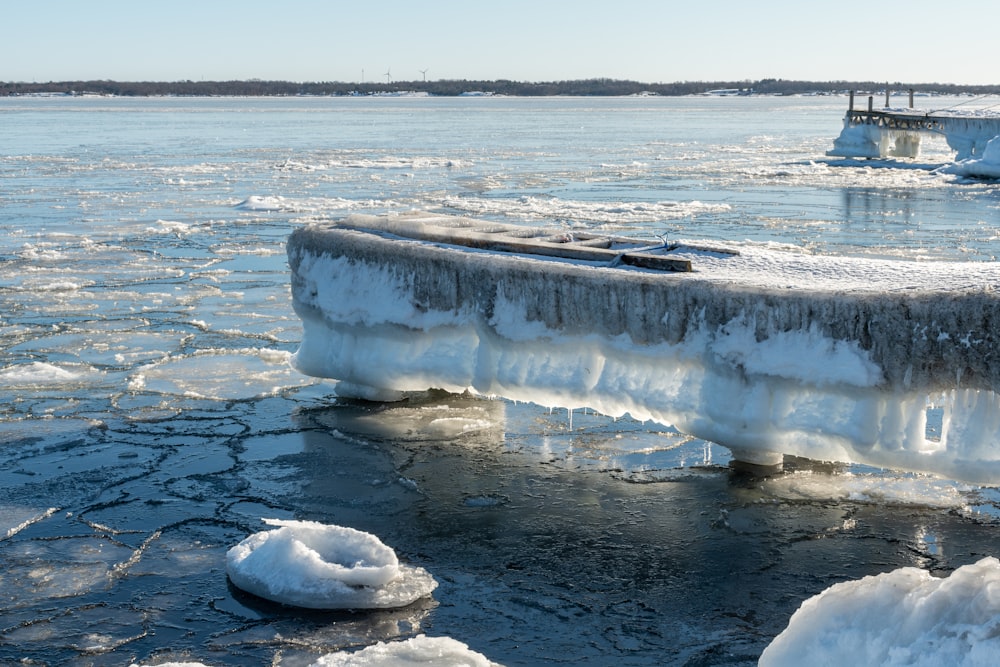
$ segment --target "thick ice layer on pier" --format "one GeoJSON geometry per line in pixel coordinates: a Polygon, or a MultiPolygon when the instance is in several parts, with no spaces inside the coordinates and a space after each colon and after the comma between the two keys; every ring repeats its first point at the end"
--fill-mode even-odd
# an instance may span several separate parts
{"type": "Polygon", "coordinates": [[[956,153],[956,160],[963,160],[983,157],[987,145],[1000,134],[1000,117],[995,114],[991,118],[977,117],[949,117],[944,133],[947,143],[956,153]]]}
{"type": "Polygon", "coordinates": [[[970,158],[958,161],[944,168],[943,171],[969,177],[980,178],[1000,179],[1000,137],[993,137],[986,145],[980,157],[970,158]]]}
{"type": "Polygon", "coordinates": [[[890,130],[871,124],[852,124],[846,118],[842,133],[834,140],[834,148],[826,153],[830,156],[854,158],[918,157],[920,148],[920,133],[903,130],[890,130]]]}
{"type": "Polygon", "coordinates": [[[867,113],[850,111],[845,115],[843,131],[834,141],[834,148],[826,153],[831,156],[860,158],[915,157],[919,155],[921,133],[932,133],[944,135],[949,147],[955,151],[957,161],[982,158],[989,142],[1000,134],[1000,114],[985,111],[967,112],[953,110],[933,111],[920,111],[912,109],[886,109],[867,113]]]}
{"type": "MultiPolygon", "coordinates": [[[[378,399],[432,387],[458,392],[467,390],[550,406],[580,408],[654,421],[729,447],[740,460],[774,464],[785,454],[930,472],[969,482],[1000,483],[1000,367],[995,353],[1000,325],[1000,265],[989,263],[944,263],[817,257],[793,251],[747,246],[737,255],[678,248],[674,254],[692,259],[693,273],[673,273],[470,250],[319,224],[295,231],[288,243],[294,305],[304,324],[304,337],[292,364],[305,374],[339,379],[338,391],[378,399]]],[[[434,223],[433,215],[407,215],[409,224],[434,223]]],[[[350,224],[364,224],[364,216],[351,216],[350,224]]]]}

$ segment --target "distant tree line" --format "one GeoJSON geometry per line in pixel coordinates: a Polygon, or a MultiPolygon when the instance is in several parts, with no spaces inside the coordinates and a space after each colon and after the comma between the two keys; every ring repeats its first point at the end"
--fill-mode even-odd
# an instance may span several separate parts
{"type": "Polygon", "coordinates": [[[672,96],[699,94],[715,90],[737,90],[744,93],[786,95],[816,93],[834,93],[852,90],[862,93],[874,93],[885,90],[887,84],[892,91],[904,92],[911,89],[921,93],[956,94],[1000,94],[1000,85],[910,84],[901,82],[845,81],[826,82],[773,79],[704,82],[644,83],[635,81],[596,78],[592,79],[543,82],[524,82],[508,80],[458,80],[364,82],[300,82],[256,80],[224,81],[125,82],[105,80],[36,83],[14,82],[0,83],[0,96],[35,94],[92,94],[122,96],[333,96],[366,95],[415,92],[438,96],[455,96],[472,92],[517,96],[619,96],[645,94],[672,96]]]}

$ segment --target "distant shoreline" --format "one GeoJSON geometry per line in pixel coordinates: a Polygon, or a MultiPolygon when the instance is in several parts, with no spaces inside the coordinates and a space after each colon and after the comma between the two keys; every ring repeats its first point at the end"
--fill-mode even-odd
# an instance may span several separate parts
{"type": "Polygon", "coordinates": [[[124,82],[103,80],[47,82],[0,82],[0,97],[34,95],[91,95],[131,97],[184,96],[282,97],[289,96],[358,96],[420,94],[448,97],[475,95],[530,96],[632,96],[639,95],[662,96],[715,95],[724,96],[757,95],[847,94],[848,90],[863,94],[884,94],[887,86],[891,91],[902,93],[910,91],[924,95],[981,95],[1000,94],[1000,84],[972,86],[955,84],[854,81],[836,81],[828,82],[769,79],[754,81],[735,81],[652,83],[598,78],[594,79],[547,82],[521,82],[506,80],[455,80],[380,82],[304,82],[249,80],[231,81],[124,82]]]}

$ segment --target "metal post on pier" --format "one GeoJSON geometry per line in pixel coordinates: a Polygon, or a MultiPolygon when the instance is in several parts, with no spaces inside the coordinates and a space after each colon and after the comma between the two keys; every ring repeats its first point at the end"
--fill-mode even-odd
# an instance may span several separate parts
{"type": "Polygon", "coordinates": [[[909,108],[912,109],[914,108],[914,89],[910,87],[909,92],[909,108]]]}
{"type": "Polygon", "coordinates": [[[854,104],[854,91],[852,90],[853,91],[849,91],[849,112],[853,112],[854,104]]]}
{"type": "Polygon", "coordinates": [[[868,98],[868,111],[870,114],[873,110],[873,96],[870,95],[868,98]]]}
{"type": "Polygon", "coordinates": [[[885,108],[889,108],[890,106],[890,90],[888,82],[887,83],[885,93],[885,108]]]}

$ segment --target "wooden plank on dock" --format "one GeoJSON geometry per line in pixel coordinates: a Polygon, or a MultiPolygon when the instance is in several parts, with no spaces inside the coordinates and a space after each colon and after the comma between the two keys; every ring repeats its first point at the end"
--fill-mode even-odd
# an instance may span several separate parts
{"type": "Polygon", "coordinates": [[[646,244],[640,240],[587,233],[565,232],[503,224],[458,217],[424,217],[413,219],[401,216],[350,216],[338,222],[338,226],[352,229],[383,232],[404,238],[499,252],[518,253],[615,265],[619,264],[662,271],[691,272],[691,260],[654,253],[660,248],[646,244]]]}

